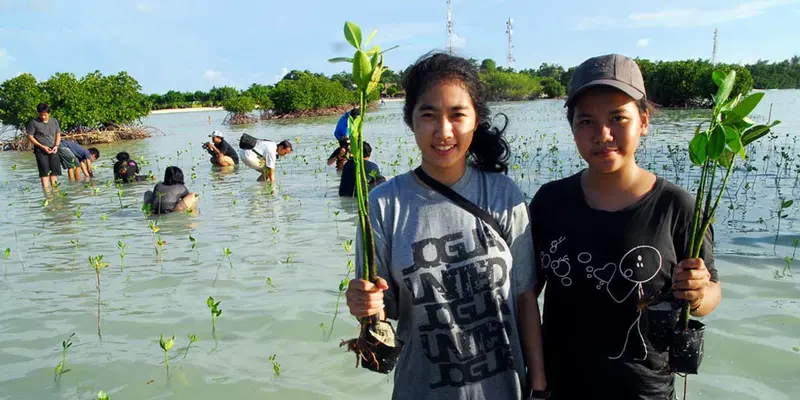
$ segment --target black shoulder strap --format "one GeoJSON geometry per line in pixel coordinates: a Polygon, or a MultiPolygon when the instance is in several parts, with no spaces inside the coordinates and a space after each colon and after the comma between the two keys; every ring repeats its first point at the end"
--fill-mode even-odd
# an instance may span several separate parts
{"type": "Polygon", "coordinates": [[[468,200],[445,185],[431,177],[423,171],[420,166],[414,170],[415,175],[423,182],[439,193],[452,201],[457,205],[477,217],[481,219],[491,227],[499,234],[501,238],[505,238],[504,232],[496,220],[489,213],[468,200]]]}

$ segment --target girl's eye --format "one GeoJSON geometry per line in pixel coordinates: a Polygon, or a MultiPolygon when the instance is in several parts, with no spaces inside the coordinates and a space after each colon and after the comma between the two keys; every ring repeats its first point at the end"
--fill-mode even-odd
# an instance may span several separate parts
{"type": "Polygon", "coordinates": [[[456,118],[462,118],[466,117],[466,114],[462,113],[455,113],[454,116],[456,118]]]}
{"type": "Polygon", "coordinates": [[[628,118],[624,116],[618,115],[616,116],[615,116],[611,119],[615,122],[624,122],[628,120],[628,118]]]}
{"type": "Polygon", "coordinates": [[[421,114],[422,119],[423,118],[430,118],[434,117],[434,114],[430,112],[425,112],[421,114]]]}
{"type": "Polygon", "coordinates": [[[580,126],[585,126],[591,124],[591,119],[585,118],[583,119],[579,119],[577,123],[580,126]]]}

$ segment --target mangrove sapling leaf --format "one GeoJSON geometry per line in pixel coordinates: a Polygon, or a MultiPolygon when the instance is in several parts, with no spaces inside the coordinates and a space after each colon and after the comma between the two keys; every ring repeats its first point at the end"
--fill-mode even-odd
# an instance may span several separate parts
{"type": "Polygon", "coordinates": [[[110,398],[107,394],[107,393],[102,390],[99,390],[96,397],[97,400],[110,400],[110,398]]]}
{"type": "Polygon", "coordinates": [[[280,365],[277,361],[276,358],[276,354],[274,354],[269,357],[269,361],[271,362],[273,369],[275,377],[279,377],[281,373],[281,369],[280,365]]]}
{"type": "Polygon", "coordinates": [[[120,250],[120,254],[121,262],[120,267],[121,271],[124,271],[124,261],[126,254],[126,250],[128,246],[128,245],[120,240],[118,240],[117,245],[118,249],[120,250]]]}
{"type": "Polygon", "coordinates": [[[711,134],[709,140],[707,153],[709,158],[714,161],[718,160],[720,156],[725,148],[726,144],[726,135],[725,131],[723,127],[718,125],[711,134]]]}
{"type": "Polygon", "coordinates": [[[721,87],[723,82],[725,78],[725,74],[718,70],[714,70],[712,74],[712,79],[715,84],[719,87],[721,87]]]}
{"type": "Polygon", "coordinates": [[[62,342],[62,361],[56,366],[54,379],[57,380],[62,375],[70,371],[69,369],[66,369],[66,355],[67,351],[72,345],[71,338],[75,335],[74,331],[68,338],[68,339],[62,342]]]}
{"type": "Polygon", "coordinates": [[[691,162],[696,165],[699,166],[703,165],[707,160],[708,138],[707,133],[703,131],[696,135],[695,135],[690,143],[689,150],[689,154],[691,162]]]}
{"type": "Polygon", "coordinates": [[[759,92],[750,95],[742,99],[731,111],[728,118],[724,121],[729,124],[737,121],[733,121],[737,118],[740,120],[746,117],[756,108],[759,103],[763,98],[765,94],[764,92],[759,92]]]}
{"type": "MultiPolygon", "coordinates": [[[[736,75],[735,70],[731,70],[725,77],[715,97],[715,103],[716,107],[714,111],[714,115],[715,119],[718,118],[720,109],[723,104],[727,101],[730,95],[733,88],[736,75]]],[[[713,73],[712,78],[713,80],[713,73]]]]}
{"type": "Polygon", "coordinates": [[[89,256],[89,262],[91,267],[95,269],[96,275],[97,301],[97,329],[98,337],[102,338],[101,331],[100,309],[101,295],[100,270],[110,265],[107,263],[103,262],[103,255],[93,256],[89,256]]]}
{"type": "Polygon", "coordinates": [[[188,335],[189,342],[186,348],[185,353],[183,359],[186,359],[186,357],[188,354],[189,349],[193,343],[197,342],[198,339],[197,338],[195,334],[191,333],[188,335]]]}
{"type": "Polygon", "coordinates": [[[215,302],[213,297],[209,296],[207,300],[207,305],[210,309],[212,320],[212,333],[216,330],[215,328],[216,318],[222,314],[222,310],[219,307],[221,301],[215,302]]]}
{"type": "Polygon", "coordinates": [[[344,34],[347,41],[351,46],[359,50],[361,45],[362,40],[362,36],[360,27],[356,24],[350,22],[346,22],[344,28],[344,34]]]}
{"type": "Polygon", "coordinates": [[[174,343],[174,335],[169,339],[165,341],[162,333],[159,340],[159,345],[164,352],[164,357],[168,376],[169,374],[169,363],[168,354],[169,350],[173,347],[174,343]]]}
{"type": "Polygon", "coordinates": [[[780,119],[774,121],[768,125],[756,125],[751,128],[742,134],[742,142],[744,146],[746,146],[751,143],[770,133],[771,128],[781,123],[780,119]]]}

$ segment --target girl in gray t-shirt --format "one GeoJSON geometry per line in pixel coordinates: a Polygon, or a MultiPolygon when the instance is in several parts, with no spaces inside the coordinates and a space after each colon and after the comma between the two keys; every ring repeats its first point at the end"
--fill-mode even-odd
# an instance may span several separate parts
{"type": "MultiPolygon", "coordinates": [[[[413,132],[422,155],[422,164],[418,170],[400,175],[374,189],[370,194],[370,211],[379,279],[373,283],[360,279],[351,280],[346,295],[351,314],[359,318],[375,314],[397,321],[397,337],[403,344],[394,376],[393,399],[531,399],[529,388],[545,391],[538,304],[534,292],[535,278],[529,217],[523,193],[506,174],[509,149],[501,129],[492,127],[484,89],[476,70],[467,59],[436,53],[421,60],[409,70],[404,85],[407,94],[403,118],[413,132]],[[421,172],[445,185],[490,214],[500,227],[500,232],[421,181],[421,172]]],[[[357,240],[357,263],[362,265],[360,244],[357,240]]]]}

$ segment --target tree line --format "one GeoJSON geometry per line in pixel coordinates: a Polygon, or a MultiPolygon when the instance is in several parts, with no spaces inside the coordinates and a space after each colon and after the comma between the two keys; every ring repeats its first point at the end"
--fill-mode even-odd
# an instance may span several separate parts
{"type": "MultiPolygon", "coordinates": [[[[20,128],[36,115],[36,105],[41,102],[49,103],[65,131],[91,129],[135,123],[152,110],[204,106],[222,106],[233,114],[247,113],[257,108],[279,114],[297,113],[308,110],[342,107],[356,102],[351,73],[342,72],[329,76],[309,71],[292,70],[275,85],[254,84],[243,90],[232,87],[214,87],[207,91],[181,92],[172,90],[162,94],[143,94],[139,83],[124,71],[106,77],[97,70],[79,79],[72,73],[57,73],[45,81],[39,82],[30,74],[23,74],[0,83],[0,123],[20,128]]],[[[800,88],[800,57],[778,62],[759,61],[751,65],[721,64],[712,65],[706,60],[656,61],[637,59],[645,79],[649,99],[661,107],[709,107],[711,96],[716,90],[710,78],[712,71],[716,69],[726,72],[734,68],[737,72],[737,91],[747,92],[752,89],[800,88]]],[[[535,69],[530,68],[517,71],[499,66],[492,59],[470,59],[487,86],[490,101],[511,101],[563,97],[569,86],[574,67],[566,69],[558,64],[545,63],[535,69]]],[[[402,84],[406,70],[388,70],[382,76],[379,94],[386,97],[403,96],[402,84]]],[[[379,99],[377,93],[370,101],[379,99]]]]}

